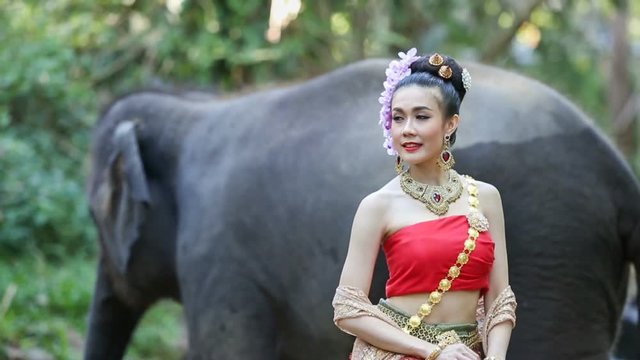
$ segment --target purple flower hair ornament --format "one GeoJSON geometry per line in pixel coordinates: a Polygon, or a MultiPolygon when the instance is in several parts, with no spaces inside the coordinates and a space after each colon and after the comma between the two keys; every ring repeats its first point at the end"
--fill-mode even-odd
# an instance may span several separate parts
{"type": "Polygon", "coordinates": [[[397,85],[402,79],[411,74],[410,65],[419,58],[416,48],[412,48],[405,53],[398,52],[399,60],[392,60],[385,72],[386,78],[383,84],[384,89],[379,99],[381,106],[379,123],[382,127],[385,140],[383,146],[389,155],[394,156],[398,153],[392,148],[391,130],[390,132],[392,119],[391,112],[391,101],[397,85]]]}

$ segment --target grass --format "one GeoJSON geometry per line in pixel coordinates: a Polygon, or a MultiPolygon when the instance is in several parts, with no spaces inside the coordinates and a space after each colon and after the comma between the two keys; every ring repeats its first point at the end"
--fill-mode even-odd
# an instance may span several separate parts
{"type": "MultiPolygon", "coordinates": [[[[86,327],[86,321],[94,285],[96,260],[78,256],[66,260],[62,263],[49,263],[40,256],[34,255],[13,259],[0,259],[0,359],[36,351],[44,352],[54,359],[81,359],[86,327]]],[[[185,344],[181,306],[167,301],[158,304],[146,314],[135,333],[125,358],[130,360],[143,359],[180,359],[184,352],[185,344]]]]}

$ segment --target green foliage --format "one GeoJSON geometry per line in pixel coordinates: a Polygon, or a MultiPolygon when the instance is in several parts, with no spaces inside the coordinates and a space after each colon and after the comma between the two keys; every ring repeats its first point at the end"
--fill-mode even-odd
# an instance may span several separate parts
{"type": "MultiPolygon", "coordinates": [[[[388,0],[302,1],[302,10],[283,32],[280,41],[272,44],[264,38],[269,22],[268,2],[253,0],[94,0],[0,0],[0,295],[13,283],[19,287],[11,309],[0,321],[0,345],[45,348],[58,358],[79,358],[79,351],[73,340],[83,333],[94,265],[79,258],[96,256],[96,234],[89,217],[84,191],[91,128],[98,116],[99,109],[119,95],[144,87],[189,87],[233,91],[314,76],[362,58],[393,56],[395,52],[414,46],[425,52],[437,50],[464,61],[477,60],[533,76],[561,91],[592,116],[605,131],[611,131],[611,119],[607,105],[607,62],[611,57],[608,35],[614,3],[580,0],[540,2],[519,27],[518,22],[522,7],[532,1],[498,0],[407,0],[399,3],[388,0]],[[18,254],[28,260],[11,260],[18,254]]],[[[153,329],[138,332],[130,358],[178,358],[179,308],[162,304],[160,312],[153,312],[145,318],[153,329]]],[[[640,5],[631,1],[630,41],[640,44],[640,5]]],[[[640,170],[640,150],[632,162],[640,170]]],[[[636,66],[631,74],[636,80],[640,76],[636,66]]]]}
{"type": "Polygon", "coordinates": [[[44,350],[59,359],[77,358],[78,350],[73,343],[80,338],[80,333],[83,328],[92,290],[91,285],[94,281],[94,262],[78,259],[69,259],[63,267],[47,263],[40,255],[19,260],[0,261],[0,294],[7,294],[10,287],[14,286],[16,290],[13,300],[4,314],[0,312],[0,349],[6,346],[24,350],[36,348],[44,350]]]}
{"type": "Polygon", "coordinates": [[[83,194],[90,129],[97,116],[99,104],[104,104],[118,95],[149,84],[170,81],[198,87],[232,89],[299,76],[309,76],[339,65],[327,57],[304,56],[310,48],[323,55],[321,48],[332,35],[329,18],[314,16],[310,8],[300,17],[308,20],[277,44],[268,43],[263,35],[268,23],[268,13],[260,1],[226,1],[216,4],[205,1],[186,1],[178,8],[170,9],[164,1],[63,0],[54,2],[18,1],[1,0],[0,6],[0,105],[0,254],[19,254],[38,249],[47,256],[57,258],[69,253],[94,253],[96,239],[83,194]],[[306,29],[312,29],[312,36],[306,37],[306,29]]]}
{"type": "Polygon", "coordinates": [[[163,301],[153,307],[150,311],[146,313],[134,335],[126,356],[128,359],[161,360],[182,359],[186,350],[186,332],[182,318],[183,316],[182,309],[178,304],[168,301],[163,301]]]}
{"type": "Polygon", "coordinates": [[[0,254],[19,253],[37,248],[52,256],[61,256],[68,251],[87,252],[94,248],[94,238],[83,198],[82,170],[88,138],[87,133],[95,113],[95,99],[90,90],[90,82],[82,76],[82,57],[77,55],[71,46],[73,38],[70,31],[64,38],[64,26],[52,24],[47,9],[21,2],[2,3],[0,32],[5,36],[0,37],[0,67],[3,71],[0,75],[0,170],[2,177],[0,187],[0,254]]]}
{"type": "Polygon", "coordinates": [[[0,171],[3,175],[0,185],[0,202],[2,206],[0,234],[0,249],[6,254],[38,249],[51,256],[61,258],[70,250],[90,253],[94,246],[94,232],[90,225],[84,201],[81,181],[74,177],[78,172],[73,169],[73,161],[59,155],[46,158],[39,153],[38,148],[45,150],[53,140],[47,133],[36,132],[30,136],[18,137],[13,130],[8,130],[0,138],[0,171]],[[59,161],[57,166],[50,164],[46,161],[59,161]]]}
{"type": "MultiPolygon", "coordinates": [[[[600,45],[588,37],[592,35],[585,26],[585,19],[592,19],[596,16],[605,17],[600,13],[595,12],[592,7],[577,6],[571,11],[560,9],[556,10],[543,8],[538,9],[532,14],[531,23],[541,31],[541,41],[532,64],[520,67],[523,72],[545,83],[550,84],[569,98],[580,105],[586,113],[590,114],[605,130],[609,130],[610,122],[606,100],[606,78],[602,62],[605,57],[601,52],[600,45]]],[[[600,24],[607,20],[601,17],[600,24]]],[[[515,66],[514,62],[510,59],[509,64],[515,66]]]]}
{"type": "MultiPolygon", "coordinates": [[[[86,319],[95,280],[95,261],[77,257],[66,259],[63,267],[58,263],[47,262],[42,256],[30,256],[21,259],[0,261],[0,303],[3,298],[9,299],[10,288],[16,289],[15,295],[8,304],[7,309],[0,305],[0,358],[5,358],[8,348],[25,352],[35,348],[51,355],[56,359],[81,359],[83,335],[86,329],[86,319]]],[[[181,309],[176,303],[162,302],[145,315],[133,339],[127,354],[127,359],[179,359],[184,351],[182,342],[184,338],[181,309]]]]}

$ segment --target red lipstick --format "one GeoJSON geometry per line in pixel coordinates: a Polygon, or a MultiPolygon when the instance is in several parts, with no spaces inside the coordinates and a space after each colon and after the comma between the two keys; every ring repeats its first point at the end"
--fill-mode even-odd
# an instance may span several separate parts
{"type": "Polygon", "coordinates": [[[418,150],[422,145],[422,144],[411,142],[406,142],[402,144],[402,147],[408,152],[414,152],[418,150]]]}

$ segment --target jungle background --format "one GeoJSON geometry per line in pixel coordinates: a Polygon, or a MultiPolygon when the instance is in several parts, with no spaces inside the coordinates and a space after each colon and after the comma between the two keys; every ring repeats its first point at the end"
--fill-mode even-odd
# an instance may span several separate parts
{"type": "MultiPolygon", "coordinates": [[[[640,0],[407,0],[403,1],[381,0],[271,0],[0,0],[0,359],[79,359],[82,349],[98,251],[96,235],[89,216],[84,190],[90,132],[102,108],[119,96],[137,89],[152,88],[176,91],[195,89],[222,95],[249,91],[304,80],[363,58],[395,56],[395,52],[415,46],[423,52],[437,50],[463,61],[479,61],[534,77],[563,93],[585,111],[621,150],[637,174],[640,170],[638,116],[640,101],[637,84],[640,77],[640,0]]],[[[127,354],[127,359],[178,359],[187,347],[179,306],[165,301],[145,316],[127,354]]]]}

